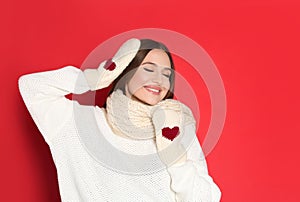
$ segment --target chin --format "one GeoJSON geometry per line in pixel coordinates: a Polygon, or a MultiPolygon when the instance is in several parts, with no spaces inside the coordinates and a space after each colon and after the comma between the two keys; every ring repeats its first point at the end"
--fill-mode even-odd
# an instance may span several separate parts
{"type": "Polygon", "coordinates": [[[149,103],[149,102],[146,104],[153,106],[157,104],[159,102],[153,102],[149,103]]]}
{"type": "Polygon", "coordinates": [[[144,103],[152,106],[157,104],[158,102],[159,101],[154,101],[140,100],[144,103]]]}

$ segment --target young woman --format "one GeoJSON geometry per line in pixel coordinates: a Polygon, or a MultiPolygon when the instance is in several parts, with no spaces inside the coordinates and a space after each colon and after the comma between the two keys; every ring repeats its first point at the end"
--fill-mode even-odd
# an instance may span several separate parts
{"type": "Polygon", "coordinates": [[[133,38],[125,42],[111,59],[102,62],[97,69],[87,69],[83,71],[73,66],[68,66],[55,70],[24,75],[19,78],[19,88],[23,99],[33,119],[50,148],[57,170],[60,193],[62,201],[131,201],[151,201],[155,202],[162,201],[214,202],[220,200],[221,192],[208,173],[205,159],[196,136],[195,125],[195,120],[191,111],[187,106],[178,101],[173,99],[174,81],[174,64],[170,53],[164,44],[148,39],[141,40],[133,38]],[[80,105],[77,101],[68,100],[64,96],[70,93],[79,94],[104,88],[112,84],[112,87],[104,107],[80,105]]]}

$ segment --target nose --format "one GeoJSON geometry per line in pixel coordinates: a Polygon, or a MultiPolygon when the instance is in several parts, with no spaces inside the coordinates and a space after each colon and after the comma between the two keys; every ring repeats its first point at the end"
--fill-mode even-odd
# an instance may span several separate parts
{"type": "Polygon", "coordinates": [[[162,81],[162,75],[158,72],[156,72],[156,75],[155,73],[152,79],[153,82],[160,84],[162,84],[163,79],[162,81]]]}

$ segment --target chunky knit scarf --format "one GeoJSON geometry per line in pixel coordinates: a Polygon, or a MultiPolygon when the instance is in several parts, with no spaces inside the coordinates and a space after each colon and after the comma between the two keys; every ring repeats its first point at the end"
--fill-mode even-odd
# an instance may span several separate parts
{"type": "Polygon", "coordinates": [[[192,123],[195,124],[195,120],[193,116],[192,112],[187,106],[180,102],[176,100],[172,99],[166,99],[161,101],[157,104],[153,106],[142,103],[138,101],[132,99],[123,94],[122,90],[116,89],[107,99],[106,104],[107,118],[108,122],[112,129],[115,133],[128,138],[135,139],[153,139],[155,136],[155,129],[152,122],[152,114],[158,107],[162,107],[164,109],[170,109],[174,110],[179,113],[180,118],[181,126],[187,125],[192,123]]]}

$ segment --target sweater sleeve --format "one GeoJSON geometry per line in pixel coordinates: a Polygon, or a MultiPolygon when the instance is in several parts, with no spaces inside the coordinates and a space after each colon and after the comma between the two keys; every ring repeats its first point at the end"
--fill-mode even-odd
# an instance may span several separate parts
{"type": "Polygon", "coordinates": [[[194,127],[191,125],[185,127],[185,132],[189,133],[193,132],[195,137],[190,147],[187,152],[187,161],[183,163],[179,164],[175,164],[167,168],[171,178],[171,186],[172,190],[176,193],[176,202],[192,202],[196,201],[203,202],[220,202],[221,194],[220,190],[211,177],[208,173],[205,157],[202,150],[195,133],[194,127]]]}
{"type": "Polygon", "coordinates": [[[23,100],[30,114],[42,135],[47,143],[50,144],[53,140],[65,122],[73,112],[73,104],[78,102],[76,101],[71,101],[64,96],[70,93],[79,94],[89,91],[89,87],[81,70],[72,66],[68,66],[54,70],[23,75],[18,79],[19,90],[23,100]]]}

